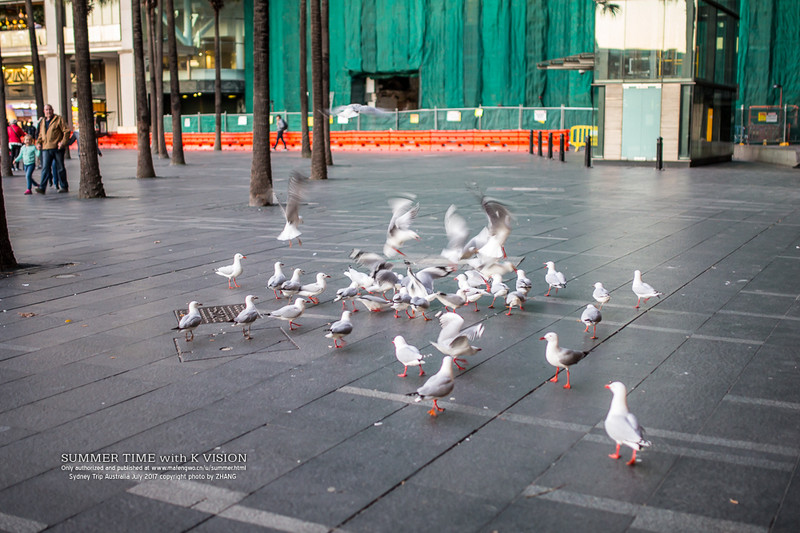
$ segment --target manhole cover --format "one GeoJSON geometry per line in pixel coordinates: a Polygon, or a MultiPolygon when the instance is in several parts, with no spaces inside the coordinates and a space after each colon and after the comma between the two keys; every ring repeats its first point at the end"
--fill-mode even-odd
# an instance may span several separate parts
{"type": "MultiPolygon", "coordinates": [[[[233,305],[201,307],[199,309],[203,324],[231,322],[245,307],[245,304],[235,304],[233,305]]],[[[174,311],[177,320],[180,321],[180,318],[186,314],[188,310],[183,309],[174,311]]]]}

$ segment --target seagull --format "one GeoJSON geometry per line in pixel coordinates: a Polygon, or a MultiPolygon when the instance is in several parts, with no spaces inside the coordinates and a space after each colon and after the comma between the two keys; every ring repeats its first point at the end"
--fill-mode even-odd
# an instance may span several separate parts
{"type": "Polygon", "coordinates": [[[249,340],[251,339],[250,330],[253,322],[261,316],[259,312],[256,308],[254,302],[259,297],[252,295],[248,295],[245,300],[246,304],[244,309],[232,320],[234,327],[241,326],[244,337],[249,340]]]}
{"type": "Polygon", "coordinates": [[[642,281],[642,276],[641,271],[635,270],[632,286],[632,290],[638,296],[636,308],[638,309],[642,298],[644,298],[645,303],[652,297],[660,297],[663,293],[657,291],[650,285],[642,281]]]}
{"type": "Polygon", "coordinates": [[[514,307],[518,307],[520,310],[524,310],[523,305],[527,298],[524,294],[518,291],[511,291],[506,297],[506,306],[508,309],[507,316],[511,316],[511,311],[514,307]]]}
{"type": "Polygon", "coordinates": [[[370,275],[359,271],[348,266],[348,270],[343,273],[354,284],[358,287],[365,289],[370,286],[375,282],[370,275]]]}
{"type": "Polygon", "coordinates": [[[526,275],[523,269],[517,269],[516,273],[517,275],[516,286],[516,291],[521,293],[527,296],[528,292],[532,287],[532,282],[526,275]]]}
{"type": "Polygon", "coordinates": [[[358,284],[354,280],[348,287],[342,288],[337,290],[336,297],[334,298],[334,302],[342,300],[342,309],[345,310],[346,308],[346,300],[351,301],[353,308],[353,312],[359,312],[356,308],[354,299],[360,295],[359,288],[358,284]]]}
{"type": "Polygon", "coordinates": [[[465,369],[458,364],[458,361],[467,362],[459,356],[473,355],[482,349],[470,344],[470,341],[480,338],[483,334],[485,329],[483,324],[479,323],[463,329],[464,319],[460,316],[454,313],[440,312],[438,316],[440,322],[441,330],[436,342],[430,342],[434,347],[445,355],[452,356],[455,364],[460,370],[465,369]]]}
{"type": "Polygon", "coordinates": [[[359,114],[381,116],[389,114],[389,111],[381,108],[354,103],[352,103],[347,105],[334,107],[330,110],[329,114],[346,119],[356,118],[359,114]]]}
{"type": "Polygon", "coordinates": [[[585,331],[587,333],[590,326],[594,327],[593,328],[593,335],[590,339],[597,339],[596,332],[596,325],[602,321],[602,317],[600,312],[593,304],[588,304],[583,312],[581,316],[580,321],[587,325],[585,331]]]}
{"type": "Polygon", "coordinates": [[[445,231],[448,238],[448,244],[446,248],[442,250],[440,255],[452,263],[458,263],[461,259],[465,259],[465,252],[467,240],[469,236],[469,231],[465,219],[456,213],[456,205],[451,205],[446,212],[444,217],[445,231]]]}
{"type": "Polygon", "coordinates": [[[232,280],[235,287],[240,287],[236,282],[236,278],[242,274],[243,270],[241,263],[241,259],[245,259],[247,257],[239,253],[235,253],[232,265],[228,265],[215,269],[215,273],[228,278],[229,289],[232,289],[231,282],[232,280]]]}
{"type": "Polygon", "coordinates": [[[280,285],[279,289],[284,296],[290,297],[298,294],[301,289],[302,285],[299,280],[300,280],[300,275],[305,272],[299,268],[295,268],[291,278],[280,285]]]}
{"type": "Polygon", "coordinates": [[[406,283],[406,287],[411,298],[410,303],[415,317],[417,310],[420,310],[425,321],[431,320],[425,314],[425,310],[429,308],[431,303],[436,297],[436,293],[432,291],[432,279],[429,292],[425,285],[409,267],[407,267],[407,276],[403,279],[406,283]]]}
{"type": "Polygon", "coordinates": [[[547,268],[547,272],[545,276],[545,280],[549,286],[548,292],[544,296],[550,296],[550,291],[555,287],[557,293],[559,288],[566,288],[566,281],[565,277],[562,273],[555,270],[555,265],[553,261],[549,261],[544,263],[543,263],[547,268]]]}
{"type": "Polygon", "coordinates": [[[509,288],[506,284],[502,282],[502,276],[499,274],[492,275],[492,279],[490,291],[493,297],[492,303],[487,307],[494,308],[494,303],[497,297],[505,299],[509,292],[509,288]]]}
{"type": "Polygon", "coordinates": [[[401,282],[401,277],[390,268],[382,268],[374,272],[373,277],[373,284],[365,289],[369,292],[381,292],[385,296],[386,291],[390,290],[394,291],[401,282]]]}
{"type": "Polygon", "coordinates": [[[316,274],[316,282],[310,284],[302,285],[298,293],[299,296],[308,298],[310,300],[315,304],[319,304],[319,301],[317,297],[325,291],[327,286],[325,279],[331,276],[321,272],[316,274]]]}
{"type": "Polygon", "coordinates": [[[392,305],[392,301],[382,297],[370,294],[356,296],[356,300],[360,302],[371,312],[380,312],[389,309],[392,305]]]}
{"type": "Polygon", "coordinates": [[[432,354],[422,355],[418,348],[412,345],[407,344],[403,336],[398,335],[392,341],[395,346],[395,354],[398,361],[404,365],[404,372],[397,377],[405,378],[407,375],[407,366],[419,366],[419,377],[425,374],[421,365],[425,363],[424,359],[431,356],[432,354]]]}
{"type": "Polygon", "coordinates": [[[610,294],[607,289],[606,290],[601,282],[596,282],[594,285],[593,297],[600,305],[600,309],[602,309],[602,306],[610,300],[611,298],[610,294]]]}
{"type": "Polygon", "coordinates": [[[556,368],[556,375],[548,381],[555,383],[558,382],[558,373],[560,369],[565,369],[567,374],[567,384],[562,388],[571,389],[569,367],[581,361],[589,352],[578,351],[564,348],[559,346],[559,340],[558,335],[554,332],[548,332],[538,340],[546,340],[547,344],[545,353],[547,362],[556,368]]]}
{"type": "Polygon", "coordinates": [[[350,319],[350,311],[345,310],[342,314],[341,319],[331,324],[327,330],[328,332],[325,337],[334,339],[334,348],[342,348],[346,342],[342,339],[353,331],[353,325],[350,319]],[[341,340],[341,345],[337,344],[341,340]]]}
{"type": "Polygon", "coordinates": [[[299,214],[299,205],[302,200],[304,185],[307,179],[298,172],[293,170],[290,175],[286,205],[285,209],[279,202],[279,204],[285,216],[286,222],[283,231],[278,235],[277,239],[283,241],[289,241],[289,246],[292,247],[292,239],[297,239],[299,245],[302,245],[300,238],[301,233],[297,226],[303,222],[302,218],[299,214]]]}
{"type": "Polygon", "coordinates": [[[410,229],[411,223],[418,213],[419,209],[419,204],[413,204],[413,200],[406,198],[394,198],[389,201],[393,214],[387,230],[387,237],[383,250],[385,257],[391,257],[397,254],[406,255],[398,249],[408,240],[413,239],[420,240],[419,235],[414,231],[410,229]]]}
{"type": "Polygon", "coordinates": [[[437,401],[439,399],[447,396],[454,390],[454,375],[452,367],[453,362],[453,358],[449,356],[444,356],[441,367],[437,373],[427,380],[425,384],[409,395],[418,397],[415,401],[433,399],[433,408],[427,413],[434,417],[445,409],[439,407],[437,401]]]}
{"type": "Polygon", "coordinates": [[[296,325],[299,329],[301,325],[294,322],[294,320],[300,317],[305,310],[305,300],[302,298],[296,298],[295,303],[283,307],[275,311],[265,314],[268,316],[288,321],[290,326],[290,331],[294,329],[296,325]]]}
{"type": "Polygon", "coordinates": [[[616,442],[616,452],[608,456],[613,459],[619,459],[620,445],[624,444],[633,450],[632,458],[626,464],[634,466],[636,462],[636,452],[645,447],[649,447],[652,443],[644,438],[644,429],[640,426],[636,417],[629,411],[626,398],[627,390],[624,384],[620,382],[614,382],[604,386],[613,393],[609,411],[605,420],[605,429],[609,437],[616,442]]]}
{"type": "Polygon", "coordinates": [[[279,261],[274,263],[274,275],[270,277],[267,284],[267,288],[272,289],[275,295],[275,299],[281,299],[277,291],[280,287],[287,279],[282,270],[283,263],[279,261]]]}
{"type": "MultiPolygon", "coordinates": [[[[456,267],[452,266],[434,266],[432,267],[428,267],[417,271],[415,275],[427,292],[429,294],[434,292],[434,281],[443,278],[447,276],[456,270],[456,267]]],[[[404,278],[403,282],[407,285],[407,283],[404,278]]]]}
{"type": "Polygon", "coordinates": [[[399,311],[404,311],[409,318],[414,318],[408,313],[408,308],[411,304],[411,297],[408,292],[407,287],[401,286],[399,291],[394,294],[392,298],[392,307],[395,311],[394,318],[399,318],[399,311]]]}
{"type": "Polygon", "coordinates": [[[189,303],[189,309],[187,314],[181,317],[178,326],[171,329],[184,332],[186,341],[188,342],[193,341],[194,335],[193,330],[197,328],[202,322],[202,318],[198,309],[202,304],[195,301],[189,303]],[[188,337],[190,333],[192,337],[188,337]]]}
{"type": "Polygon", "coordinates": [[[498,259],[507,257],[504,247],[505,243],[511,232],[511,227],[512,215],[506,206],[497,200],[482,196],[481,199],[481,204],[488,218],[488,229],[489,237],[486,243],[478,250],[478,254],[483,257],[498,259]]]}
{"type": "Polygon", "coordinates": [[[444,305],[446,310],[449,306],[454,313],[456,309],[467,304],[467,297],[465,289],[459,289],[454,293],[450,293],[438,292],[434,293],[435,298],[439,300],[444,305]]]}

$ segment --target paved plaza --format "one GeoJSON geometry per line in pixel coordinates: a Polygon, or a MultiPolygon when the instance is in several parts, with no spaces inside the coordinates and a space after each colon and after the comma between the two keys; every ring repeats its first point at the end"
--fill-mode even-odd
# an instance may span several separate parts
{"type": "MultiPolygon", "coordinates": [[[[24,267],[0,278],[0,531],[149,532],[459,532],[586,531],[797,532],[800,525],[800,170],[739,162],[700,168],[582,167],[582,152],[561,163],[521,153],[335,153],[329,181],[309,183],[301,208],[302,247],[275,240],[285,224],[280,207],[248,208],[249,152],[187,152],[185,168],[156,159],[157,179],[135,180],[136,152],[105,149],[101,164],[107,200],[78,200],[78,159],[68,161],[71,193],[24,196],[24,175],[2,179],[8,222],[16,258],[24,267]],[[454,203],[475,235],[487,221],[468,184],[473,183],[510,206],[515,221],[505,249],[534,282],[524,310],[487,309],[489,298],[458,311],[468,325],[482,322],[486,330],[449,396],[439,403],[446,410],[434,419],[427,412],[432,403],[407,396],[438,370],[442,356],[431,344],[441,331],[438,322],[368,312],[360,303],[345,348],[335,349],[324,331],[343,311],[334,293],[351,282],[344,276],[353,248],[381,252],[391,212],[386,200],[398,193],[415,193],[421,209],[412,226],[422,237],[403,248],[413,269],[444,263],[444,213],[454,203]],[[265,287],[276,261],[303,269],[306,284],[320,271],[332,276],[318,306],[310,304],[293,332],[286,323],[265,316],[252,325],[252,341],[229,323],[201,324],[190,343],[174,327],[192,299],[207,307],[239,305],[252,293],[262,314],[286,304],[265,287]],[[607,383],[620,380],[629,388],[628,403],[653,443],[628,467],[631,450],[623,446],[622,460],[609,459],[615,447],[602,426],[611,400],[607,383]],[[556,331],[563,346],[591,353],[571,370],[571,391],[554,382],[541,336],[556,331]],[[612,292],[594,341],[578,321],[598,280],[612,292]],[[424,377],[413,367],[403,379],[391,340],[398,334],[427,354],[424,377]],[[637,308],[631,284],[636,269],[664,295],[637,308]],[[568,282],[555,296],[545,297],[544,262],[553,260],[568,282]],[[236,289],[213,270],[231,263],[236,252],[246,255],[236,289]]],[[[291,169],[307,173],[310,163],[295,152],[273,152],[274,186],[283,202],[291,169]]],[[[437,291],[456,292],[453,276],[436,282],[437,291]]]]}

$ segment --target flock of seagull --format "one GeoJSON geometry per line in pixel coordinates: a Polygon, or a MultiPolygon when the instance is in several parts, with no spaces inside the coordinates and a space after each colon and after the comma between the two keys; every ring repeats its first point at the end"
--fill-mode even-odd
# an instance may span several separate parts
{"type": "MultiPolygon", "coordinates": [[[[476,312],[480,298],[491,298],[491,309],[500,298],[510,316],[513,308],[523,309],[533,284],[523,270],[509,260],[504,246],[511,232],[513,218],[508,206],[473,187],[489,222],[479,234],[471,238],[466,222],[451,205],[443,219],[449,244],[441,253],[447,264],[414,270],[401,250],[408,241],[421,239],[411,226],[419,211],[414,195],[390,199],[392,213],[382,254],[355,249],[349,257],[368,272],[350,266],[344,274],[351,284],[338,290],[333,301],[342,303],[341,318],[327,326],[325,337],[333,339],[335,349],[343,348],[354,327],[352,315],[357,312],[356,301],[372,312],[393,310],[395,319],[403,312],[410,320],[420,315],[424,321],[433,320],[426,315],[435,300],[444,307],[436,313],[440,328],[437,339],[429,344],[443,354],[440,369],[412,394],[417,401],[432,400],[431,417],[443,411],[437,401],[453,393],[455,382],[454,366],[462,371],[469,357],[482,349],[472,344],[484,334],[484,325],[480,323],[467,327],[456,310],[474,305],[476,312]],[[434,283],[458,271],[463,264],[465,269],[454,277],[459,289],[451,293],[434,289],[434,283]],[[516,277],[511,287],[503,281],[503,277],[514,272],[516,277]],[[404,275],[393,270],[400,260],[406,267],[404,275]]],[[[260,317],[271,317],[288,322],[290,331],[302,326],[297,321],[305,312],[307,304],[319,305],[319,298],[327,289],[328,274],[320,272],[312,283],[301,283],[303,269],[294,268],[289,278],[283,273],[283,262],[277,261],[266,286],[273,291],[276,300],[285,297],[295,302],[263,314],[256,307],[257,295],[247,295],[244,308],[232,321],[248,340],[252,339],[250,327],[260,317]]],[[[616,444],[616,452],[608,456],[618,460],[620,447],[623,443],[634,451],[628,465],[636,464],[636,452],[650,444],[636,418],[627,408],[627,388],[620,381],[605,385],[614,395],[605,422],[606,432],[616,444]]],[[[539,339],[546,341],[545,360],[557,370],[549,382],[558,382],[559,370],[567,374],[565,389],[571,389],[570,370],[590,353],[561,347],[557,332],[548,332],[539,339]]],[[[306,178],[292,171],[286,206],[281,205],[286,221],[285,227],[277,238],[282,241],[300,240],[302,218],[299,213],[306,178]]],[[[425,354],[397,334],[392,341],[397,359],[405,368],[398,376],[405,379],[409,367],[419,367],[419,376],[426,375],[422,367],[433,354],[425,354]]],[[[597,304],[588,304],[579,319],[592,333],[591,339],[597,339],[596,327],[602,321],[601,308],[612,298],[601,282],[596,282],[592,296],[597,304]]],[[[175,330],[183,332],[187,342],[193,341],[195,329],[203,323],[198,302],[192,301],[175,330]]],[[[228,289],[240,287],[235,279],[243,274],[242,260],[247,257],[237,252],[231,264],[215,269],[215,273],[228,279],[228,289]]],[[[557,270],[554,261],[547,261],[544,279],[548,286],[546,298],[567,286],[566,276],[557,270]]],[[[662,294],[643,281],[640,270],[635,270],[631,291],[637,296],[636,306],[662,294]]]]}

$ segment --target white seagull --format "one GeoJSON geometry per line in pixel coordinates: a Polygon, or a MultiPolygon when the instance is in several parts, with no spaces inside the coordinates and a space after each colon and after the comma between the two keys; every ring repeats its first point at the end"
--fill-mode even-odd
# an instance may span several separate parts
{"type": "Polygon", "coordinates": [[[601,282],[596,282],[594,285],[593,297],[600,305],[600,309],[602,309],[602,306],[609,301],[610,301],[611,297],[609,291],[605,288],[601,282]]]}
{"type": "Polygon", "coordinates": [[[346,302],[347,300],[351,301],[353,309],[352,312],[359,312],[356,308],[354,299],[360,295],[359,288],[358,284],[354,281],[347,287],[343,288],[337,290],[336,297],[334,298],[334,302],[338,301],[342,301],[342,309],[345,310],[346,308],[346,302]]]}
{"type": "Polygon", "coordinates": [[[188,304],[189,308],[187,314],[181,317],[178,326],[172,329],[184,332],[186,342],[193,341],[194,335],[193,331],[203,322],[198,307],[203,305],[197,301],[193,301],[188,304]],[[192,337],[188,337],[190,333],[192,337]]]}
{"type": "Polygon", "coordinates": [[[506,284],[502,282],[502,276],[499,274],[493,274],[492,279],[490,291],[493,297],[492,303],[487,307],[494,308],[494,304],[495,300],[499,297],[503,299],[507,296],[509,292],[509,288],[506,284]]]}
{"type": "Polygon", "coordinates": [[[303,222],[302,218],[299,214],[299,205],[302,200],[304,185],[306,178],[298,172],[293,170],[291,173],[288,186],[287,200],[285,209],[279,202],[279,205],[284,213],[286,222],[283,231],[278,235],[277,239],[283,241],[289,241],[289,246],[292,247],[292,239],[297,239],[299,245],[302,245],[300,238],[301,233],[297,226],[303,222]]]}
{"type": "Polygon", "coordinates": [[[259,297],[252,295],[248,295],[245,300],[246,304],[245,308],[232,320],[234,327],[241,326],[244,337],[249,340],[251,339],[250,330],[253,322],[261,316],[259,312],[256,308],[254,302],[259,297]]]}
{"type": "Polygon", "coordinates": [[[370,294],[365,294],[356,297],[356,300],[360,302],[371,312],[381,312],[392,307],[393,302],[382,297],[370,294]]]}
{"type": "Polygon", "coordinates": [[[532,283],[530,279],[526,276],[525,271],[521,269],[517,269],[516,273],[517,277],[515,288],[516,291],[521,293],[527,296],[528,292],[532,287],[532,283]]]}
{"type": "Polygon", "coordinates": [[[416,232],[410,229],[411,223],[418,213],[419,209],[419,204],[414,204],[412,200],[407,198],[394,198],[389,201],[393,214],[387,230],[387,237],[383,250],[385,257],[392,257],[397,254],[406,255],[398,249],[408,240],[413,239],[419,240],[420,238],[416,232]]]}
{"type": "Polygon", "coordinates": [[[556,368],[556,375],[548,381],[558,383],[558,373],[560,369],[565,369],[567,374],[567,382],[563,388],[567,389],[571,389],[569,367],[576,364],[584,358],[590,352],[578,351],[564,348],[559,345],[558,335],[554,332],[549,332],[539,339],[546,340],[547,344],[545,353],[547,362],[556,368]]]}
{"type": "Polygon", "coordinates": [[[300,275],[305,272],[299,268],[295,268],[291,278],[280,285],[279,289],[284,296],[290,297],[296,295],[301,289],[302,285],[300,282],[300,275]]]}
{"type": "Polygon", "coordinates": [[[632,449],[633,453],[628,465],[634,466],[636,462],[636,452],[645,447],[649,447],[652,443],[644,438],[644,429],[640,426],[636,417],[629,411],[627,403],[627,388],[622,382],[614,382],[604,386],[613,393],[609,411],[605,420],[605,429],[609,437],[616,442],[616,452],[608,456],[613,459],[619,459],[620,445],[624,444],[632,449]]]}
{"type": "Polygon", "coordinates": [[[549,261],[544,263],[547,269],[547,272],[545,276],[545,280],[549,286],[548,292],[544,296],[550,296],[550,292],[554,287],[556,290],[556,296],[559,288],[566,288],[566,280],[564,274],[555,270],[555,265],[553,261],[549,261]]]}
{"type": "Polygon", "coordinates": [[[479,256],[486,258],[498,259],[507,257],[504,248],[505,243],[511,232],[512,215],[506,206],[497,200],[482,196],[481,199],[481,204],[488,218],[488,223],[489,237],[487,241],[478,251],[479,256]]]}
{"type": "Polygon", "coordinates": [[[441,330],[436,342],[431,342],[431,345],[444,354],[453,357],[454,364],[461,370],[465,369],[458,364],[458,361],[466,363],[467,361],[461,357],[475,354],[482,349],[469,344],[471,341],[481,337],[485,329],[483,324],[479,323],[463,329],[464,319],[460,316],[454,313],[440,312],[439,318],[441,330]]]}
{"type": "Polygon", "coordinates": [[[642,281],[642,274],[640,270],[635,270],[632,285],[632,289],[638,298],[635,308],[639,308],[641,299],[644,298],[645,303],[652,297],[660,297],[663,293],[657,291],[650,285],[642,281]]]}
{"type": "Polygon", "coordinates": [[[588,333],[589,326],[593,327],[593,334],[591,339],[597,339],[596,332],[596,325],[602,321],[602,316],[599,310],[592,304],[588,304],[582,314],[580,320],[582,322],[586,325],[585,333],[588,333]]]}
{"type": "Polygon", "coordinates": [[[272,289],[275,295],[275,299],[281,299],[277,291],[280,287],[287,279],[281,268],[284,264],[279,261],[274,263],[274,273],[269,279],[267,284],[267,288],[272,289]]]}
{"type": "Polygon", "coordinates": [[[342,348],[346,342],[342,339],[353,331],[353,325],[350,319],[350,311],[345,310],[342,314],[341,319],[331,324],[326,331],[328,332],[325,337],[334,339],[334,348],[342,348]],[[339,341],[341,341],[341,345],[339,345],[339,341]]]}
{"type": "Polygon", "coordinates": [[[336,116],[346,119],[356,118],[360,114],[381,116],[389,114],[389,111],[381,108],[354,103],[342,106],[338,106],[330,110],[330,114],[336,116]]]}
{"type": "Polygon", "coordinates": [[[302,298],[296,298],[295,303],[283,307],[275,311],[266,314],[266,316],[277,318],[281,320],[288,321],[290,326],[290,331],[296,328],[294,326],[300,327],[301,325],[294,322],[294,320],[300,317],[305,310],[305,300],[302,298]]]}
{"type": "Polygon", "coordinates": [[[397,377],[405,378],[407,375],[407,370],[408,366],[419,366],[419,376],[425,375],[422,366],[425,363],[424,358],[431,357],[431,354],[422,355],[418,348],[407,343],[402,335],[397,335],[392,342],[395,347],[395,354],[398,361],[404,365],[404,372],[397,377]]]}
{"type": "Polygon", "coordinates": [[[441,255],[446,259],[452,263],[456,263],[465,258],[465,245],[469,236],[469,231],[465,219],[456,213],[456,205],[451,205],[446,212],[444,219],[445,231],[448,238],[448,244],[446,248],[442,250],[441,255]]]}
{"type": "Polygon", "coordinates": [[[215,273],[224,277],[228,278],[228,288],[232,289],[231,282],[232,280],[235,287],[240,287],[236,282],[236,278],[242,274],[243,268],[241,264],[241,260],[247,257],[239,253],[235,253],[232,265],[228,265],[215,269],[215,273]]]}
{"type": "Polygon", "coordinates": [[[434,417],[444,410],[438,406],[437,400],[446,397],[453,391],[454,387],[453,358],[449,356],[444,356],[441,367],[437,373],[427,380],[425,384],[409,395],[412,396],[417,395],[417,401],[433,399],[433,408],[427,413],[434,417]]]}
{"type": "Polygon", "coordinates": [[[505,302],[506,306],[508,309],[507,316],[511,316],[511,311],[514,307],[518,307],[520,310],[524,310],[523,305],[527,298],[524,294],[518,291],[512,291],[507,294],[505,302]]]}
{"type": "Polygon", "coordinates": [[[315,304],[319,304],[319,301],[317,297],[325,291],[327,286],[325,279],[331,276],[321,272],[316,274],[316,282],[310,284],[302,285],[297,295],[299,296],[307,298],[315,304]]]}

